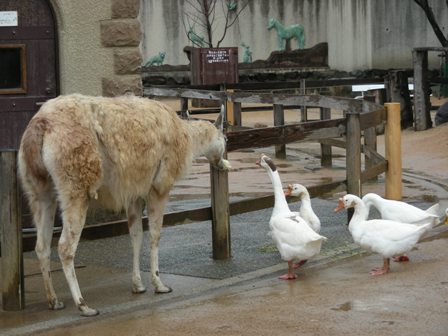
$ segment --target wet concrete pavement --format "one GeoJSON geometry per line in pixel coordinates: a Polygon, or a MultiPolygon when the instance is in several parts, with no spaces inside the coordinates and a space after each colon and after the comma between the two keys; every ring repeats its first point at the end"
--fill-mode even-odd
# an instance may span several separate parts
{"type": "MultiPolygon", "coordinates": [[[[447,226],[441,226],[432,231],[433,240],[418,244],[418,249],[410,253],[411,263],[392,264],[392,272],[385,276],[373,278],[367,272],[382,262],[378,255],[367,255],[352,242],[345,226],[345,213],[334,215],[332,210],[338,197],[337,193],[313,199],[313,206],[322,221],[323,233],[330,238],[321,255],[306,264],[296,281],[284,282],[276,278],[287,269],[266,234],[271,209],[232,217],[232,260],[216,261],[211,258],[210,222],[196,223],[163,229],[160,256],[160,263],[163,281],[175,289],[171,294],[155,295],[149,282],[147,249],[143,250],[142,267],[148,292],[137,296],[131,293],[130,243],[128,236],[81,242],[76,259],[77,273],[82,292],[89,305],[100,310],[101,316],[82,319],[74,305],[54,250],[52,258],[56,291],[67,307],[60,311],[47,311],[42,280],[34,253],[25,254],[25,271],[26,309],[21,312],[0,312],[0,335],[81,335],[289,335],[293,334],[310,335],[374,335],[448,335],[448,253],[447,226]]],[[[448,206],[448,158],[439,155],[431,169],[430,158],[406,161],[408,156],[404,152],[403,199],[423,208],[439,201],[443,207],[448,206]]],[[[297,181],[308,186],[344,176],[344,155],[335,150],[334,169],[319,169],[318,148],[312,144],[297,144],[288,148],[288,160],[276,160],[284,185],[297,181]]],[[[230,198],[255,197],[272,192],[270,182],[265,172],[253,164],[262,150],[254,150],[228,154],[234,168],[230,174],[230,198]]],[[[176,185],[169,203],[170,209],[180,209],[209,202],[208,165],[199,160],[188,177],[176,185]]],[[[384,177],[363,185],[363,192],[384,193],[384,177]]],[[[402,148],[413,148],[412,155],[417,155],[413,144],[406,142],[402,148]]],[[[263,149],[271,157],[273,149],[263,149]]],[[[430,156],[439,153],[427,151],[430,156]]]]}
{"type": "MultiPolygon", "coordinates": [[[[118,305],[105,311],[98,317],[65,322],[63,327],[53,325],[50,320],[42,332],[33,331],[34,335],[177,335],[380,335],[419,335],[446,336],[448,329],[448,256],[448,236],[445,229],[445,234],[438,235],[436,239],[420,243],[417,249],[409,254],[411,261],[407,263],[393,263],[391,272],[385,276],[370,277],[367,271],[383,262],[378,255],[358,255],[347,258],[323,259],[298,271],[299,278],[295,281],[281,281],[276,277],[284,272],[284,266],[262,270],[237,278],[195,284],[191,289],[178,287],[184,279],[175,279],[175,292],[160,299],[151,293],[142,294],[146,303],[134,307],[112,300],[118,305]]],[[[110,280],[99,284],[101,295],[111,296],[116,293],[123,300],[135,301],[134,297],[118,294],[129,289],[122,286],[110,286],[110,280]],[[105,293],[105,287],[111,289],[110,293],[105,293]]],[[[70,308],[62,312],[46,312],[59,320],[77,313],[70,308]]],[[[6,331],[5,335],[20,334],[6,331]]],[[[86,294],[93,295],[91,287],[86,294]]],[[[99,292],[92,299],[98,299],[99,292]]]]}

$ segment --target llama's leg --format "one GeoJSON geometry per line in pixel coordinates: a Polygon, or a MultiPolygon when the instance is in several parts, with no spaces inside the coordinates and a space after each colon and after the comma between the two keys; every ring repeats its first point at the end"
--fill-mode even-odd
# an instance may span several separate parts
{"type": "Polygon", "coordinates": [[[58,249],[64,272],[73,298],[76,305],[81,312],[81,316],[94,316],[100,314],[97,310],[89,308],[86,303],[81,294],[74,267],[74,258],[86,217],[88,203],[87,199],[77,198],[71,198],[68,206],[62,206],[63,228],[59,242],[58,249]]]}
{"type": "Polygon", "coordinates": [[[151,280],[154,287],[156,293],[168,293],[172,291],[172,289],[164,285],[160,279],[158,259],[158,248],[163,220],[163,216],[165,208],[166,203],[168,199],[168,194],[162,196],[151,193],[149,199],[147,207],[148,209],[148,216],[150,237],[151,251],[150,256],[151,276],[151,280]]]}
{"type": "Polygon", "coordinates": [[[50,309],[54,310],[63,309],[64,305],[57,297],[52,283],[50,262],[51,246],[53,231],[54,220],[56,209],[56,202],[55,195],[48,191],[41,191],[38,197],[30,196],[30,206],[33,216],[37,232],[35,251],[38,257],[42,274],[47,298],[50,309]]]}
{"type": "Polygon", "coordinates": [[[140,267],[140,256],[143,237],[141,202],[136,201],[129,206],[128,213],[128,224],[133,250],[133,264],[132,287],[132,293],[144,293],[146,289],[142,282],[141,278],[140,267]]]}

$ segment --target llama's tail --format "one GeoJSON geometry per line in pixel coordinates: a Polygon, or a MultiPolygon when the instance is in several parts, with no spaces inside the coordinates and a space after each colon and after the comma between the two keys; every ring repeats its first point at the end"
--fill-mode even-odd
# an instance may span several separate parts
{"type": "Polygon", "coordinates": [[[46,183],[49,178],[49,174],[44,164],[42,154],[42,150],[44,135],[49,127],[48,119],[40,117],[35,117],[29,123],[23,135],[19,151],[19,170],[22,180],[25,178],[31,178],[37,182],[46,183]]]}

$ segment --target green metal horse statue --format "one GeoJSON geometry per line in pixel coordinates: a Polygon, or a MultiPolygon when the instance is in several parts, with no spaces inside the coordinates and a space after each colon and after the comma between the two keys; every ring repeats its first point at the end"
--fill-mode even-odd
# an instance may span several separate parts
{"type": "Polygon", "coordinates": [[[286,48],[287,42],[294,38],[298,41],[298,49],[303,49],[305,44],[304,27],[300,24],[294,24],[286,27],[280,23],[277,19],[270,17],[268,25],[268,30],[275,28],[277,32],[279,50],[285,50],[286,48]]]}

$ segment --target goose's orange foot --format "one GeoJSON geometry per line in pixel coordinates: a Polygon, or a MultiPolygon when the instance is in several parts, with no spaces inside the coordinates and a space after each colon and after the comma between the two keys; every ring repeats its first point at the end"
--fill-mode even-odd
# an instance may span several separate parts
{"type": "Polygon", "coordinates": [[[370,273],[369,271],[369,275],[374,276],[382,275],[387,273],[390,270],[383,267],[376,267],[378,268],[374,268],[370,273]]]}
{"type": "Polygon", "coordinates": [[[394,262],[408,262],[410,260],[408,256],[404,255],[400,256],[393,257],[394,262]]]}
{"type": "Polygon", "coordinates": [[[284,280],[293,280],[297,279],[297,275],[295,274],[287,274],[280,276],[279,279],[284,280]]]}

